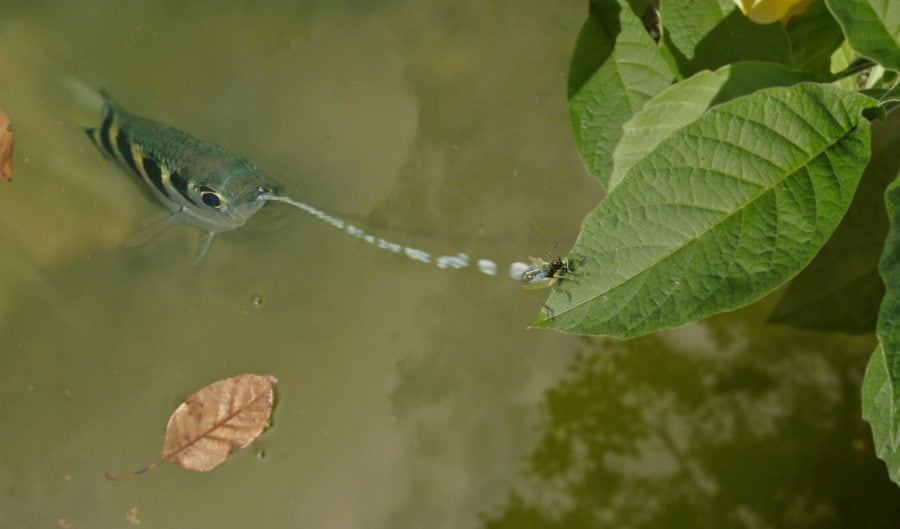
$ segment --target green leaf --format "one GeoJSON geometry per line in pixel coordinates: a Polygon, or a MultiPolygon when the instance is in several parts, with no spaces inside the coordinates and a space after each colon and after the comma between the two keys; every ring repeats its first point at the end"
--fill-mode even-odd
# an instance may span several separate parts
{"type": "Polygon", "coordinates": [[[889,69],[900,71],[900,3],[896,0],[826,0],[829,8],[841,26],[848,41],[856,52],[877,62],[889,69]]]}
{"type": "Polygon", "coordinates": [[[891,112],[896,107],[900,106],[900,85],[896,85],[878,95],[877,98],[880,101],[887,112],[891,112]]]}
{"type": "Polygon", "coordinates": [[[879,266],[879,271],[885,284],[886,292],[881,304],[877,327],[877,335],[883,348],[892,397],[892,418],[890,432],[894,449],[900,445],[900,421],[894,419],[900,412],[900,177],[889,185],[885,193],[885,201],[890,227],[879,266]]]}
{"type": "Polygon", "coordinates": [[[786,324],[803,329],[833,332],[838,331],[853,334],[869,334],[873,332],[877,320],[878,306],[885,289],[876,268],[868,268],[868,262],[864,258],[855,258],[848,262],[830,251],[821,261],[814,261],[815,268],[809,268],[810,272],[802,274],[802,280],[798,278],[781,297],[774,311],[767,321],[778,324],[786,324]],[[840,274],[839,265],[847,265],[847,274],[840,274]],[[835,275],[839,276],[836,281],[829,283],[826,279],[835,275]]]}
{"type": "MultiPolygon", "coordinates": [[[[858,58],[850,46],[845,40],[831,56],[831,73],[841,72],[847,68],[858,58]]],[[[848,76],[838,80],[833,84],[849,90],[854,90],[858,88],[856,76],[848,76]]]]}
{"type": "Polygon", "coordinates": [[[885,462],[891,479],[896,483],[900,484],[900,454],[893,445],[890,433],[892,424],[897,422],[892,411],[892,395],[883,348],[880,344],[871,356],[864,378],[862,390],[862,399],[863,417],[871,425],[874,449],[879,458],[885,462]]]}
{"type": "Polygon", "coordinates": [[[626,4],[612,0],[598,0],[591,4],[590,16],[583,26],[574,51],[569,76],[569,94],[570,116],[575,143],[591,175],[606,187],[612,168],[612,153],[622,134],[622,125],[654,95],[670,84],[674,76],[661,56],[655,43],[646,32],[641,22],[626,4]]]}
{"type": "Polygon", "coordinates": [[[791,278],[807,265],[834,230],[849,205],[869,155],[869,123],[859,114],[876,103],[869,97],[834,87],[803,83],[787,88],[769,88],[713,107],[697,121],[677,131],[632,168],[621,182],[584,221],[570,258],[575,267],[571,279],[552,292],[535,325],[574,333],[634,337],[749,304],[791,278]]]}
{"type": "Polygon", "coordinates": [[[751,21],[741,13],[732,0],[666,0],[660,4],[661,11],[660,16],[663,26],[663,41],[675,59],[682,75],[686,77],[705,69],[714,70],[724,65],[741,61],[761,61],[778,63],[791,67],[791,43],[785,30],[780,23],[760,25],[751,21]]]}
{"type": "Polygon", "coordinates": [[[878,265],[887,235],[888,221],[884,206],[884,190],[900,173],[900,114],[890,115],[887,122],[873,122],[872,127],[871,157],[848,212],[831,238],[809,266],[793,280],[780,299],[769,321],[810,329],[864,333],[874,332],[880,304],[884,294],[884,284],[878,272],[878,265]]]}
{"type": "Polygon", "coordinates": [[[711,106],[747,94],[759,89],[774,86],[786,86],[814,79],[811,74],[794,72],[778,64],[751,61],[738,63],[721,68],[715,72],[704,71],[669,87],[652,99],[624,125],[622,138],[613,154],[613,168],[608,187],[611,190],[620,183],[628,169],[651,151],[663,140],[677,130],[699,118],[711,106]]]}
{"type": "Polygon", "coordinates": [[[791,44],[793,68],[813,72],[823,78],[831,74],[831,56],[840,46],[844,39],[840,26],[831,14],[824,2],[816,1],[811,4],[805,12],[792,18],[786,28],[791,44]]]}

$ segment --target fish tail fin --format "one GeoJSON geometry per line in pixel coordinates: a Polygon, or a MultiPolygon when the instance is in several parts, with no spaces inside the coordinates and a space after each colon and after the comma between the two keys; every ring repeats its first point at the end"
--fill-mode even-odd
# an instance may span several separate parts
{"type": "Polygon", "coordinates": [[[97,90],[87,85],[83,82],[73,77],[64,75],[58,78],[58,82],[69,96],[67,100],[71,102],[64,110],[67,120],[81,127],[91,136],[90,130],[97,127],[105,116],[115,105],[104,90],[97,90]]]}

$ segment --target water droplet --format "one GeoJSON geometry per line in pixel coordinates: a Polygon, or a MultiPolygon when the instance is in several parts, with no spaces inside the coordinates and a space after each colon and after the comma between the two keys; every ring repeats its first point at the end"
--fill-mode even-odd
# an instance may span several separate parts
{"type": "Polygon", "coordinates": [[[467,267],[469,263],[467,254],[460,253],[455,256],[440,256],[437,261],[437,266],[440,268],[455,268],[455,269],[467,267]]]}
{"type": "Polygon", "coordinates": [[[484,259],[478,259],[477,264],[479,271],[485,274],[495,276],[498,272],[498,267],[496,263],[490,260],[484,259]]]}
{"type": "Polygon", "coordinates": [[[427,252],[413,248],[409,247],[404,247],[404,253],[410,258],[427,264],[431,262],[431,256],[427,252]]]}
{"type": "Polygon", "coordinates": [[[378,247],[384,249],[391,251],[395,253],[401,253],[403,249],[401,245],[389,242],[383,239],[379,239],[378,243],[378,247]]]}
{"type": "Polygon", "coordinates": [[[521,281],[524,274],[528,271],[532,269],[532,265],[527,264],[522,262],[513,262],[510,266],[509,273],[510,277],[516,280],[521,281]]]}

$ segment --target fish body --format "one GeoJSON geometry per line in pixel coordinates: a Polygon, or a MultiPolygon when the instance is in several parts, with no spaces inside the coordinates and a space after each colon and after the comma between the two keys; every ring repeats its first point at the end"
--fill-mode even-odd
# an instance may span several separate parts
{"type": "Polygon", "coordinates": [[[101,126],[85,128],[86,134],[105,157],[115,161],[127,171],[140,178],[157,199],[172,212],[171,216],[150,227],[150,233],[143,236],[143,241],[174,222],[184,222],[197,226],[206,232],[197,259],[202,258],[216,233],[240,227],[266,203],[273,190],[253,164],[216,145],[206,142],[176,128],[151,120],[131,115],[104,93],[101,126]]]}

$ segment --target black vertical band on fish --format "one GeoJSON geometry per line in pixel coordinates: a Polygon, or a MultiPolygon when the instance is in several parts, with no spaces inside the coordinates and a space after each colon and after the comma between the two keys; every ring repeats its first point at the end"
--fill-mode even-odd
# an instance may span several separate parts
{"type": "Polygon", "coordinates": [[[160,165],[151,158],[147,157],[142,157],[142,166],[147,179],[164,197],[170,198],[170,194],[164,184],[163,175],[163,170],[160,165]]]}
{"type": "Polygon", "coordinates": [[[169,178],[173,186],[178,193],[193,204],[198,205],[193,199],[188,192],[188,184],[187,180],[180,175],[177,171],[173,171],[175,172],[170,173],[169,178]]]}
{"type": "Polygon", "coordinates": [[[115,154],[110,140],[109,133],[110,132],[113,120],[113,116],[112,112],[108,110],[102,124],[102,127],[100,133],[100,140],[108,157],[115,158],[115,154]]]}
{"type": "Polygon", "coordinates": [[[121,157],[132,171],[139,177],[141,177],[141,173],[135,160],[131,145],[123,132],[116,135],[116,146],[121,157]]]}

